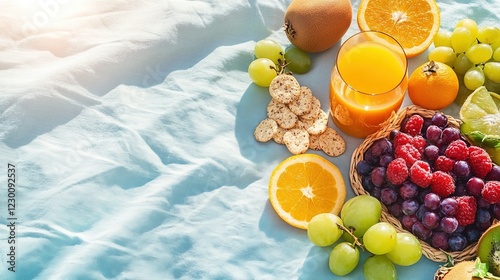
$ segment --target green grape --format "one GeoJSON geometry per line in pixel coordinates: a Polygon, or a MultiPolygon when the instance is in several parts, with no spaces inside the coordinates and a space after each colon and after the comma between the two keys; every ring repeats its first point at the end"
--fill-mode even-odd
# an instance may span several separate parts
{"type": "Polygon", "coordinates": [[[494,58],[492,59],[498,62],[500,62],[500,48],[497,48],[493,53],[492,57],[494,58]]]}
{"type": "Polygon", "coordinates": [[[327,246],[331,245],[337,241],[341,237],[343,232],[337,225],[338,224],[343,225],[342,220],[336,215],[332,213],[323,213],[315,215],[309,222],[307,230],[307,234],[310,241],[314,244],[318,246],[327,246]]]}
{"type": "Polygon", "coordinates": [[[500,62],[486,62],[483,69],[485,77],[492,81],[498,83],[500,83],[500,62]]]}
{"type": "Polygon", "coordinates": [[[453,67],[456,73],[463,75],[472,67],[474,66],[465,55],[466,54],[460,53],[455,60],[453,67]]]}
{"type": "Polygon", "coordinates": [[[280,44],[279,44],[275,41],[271,39],[264,39],[259,41],[255,44],[254,51],[256,58],[267,58],[273,61],[275,63],[273,64],[278,64],[278,59],[282,59],[283,51],[283,50],[280,44]]]}
{"type": "Polygon", "coordinates": [[[380,222],[370,227],[365,233],[363,237],[363,243],[366,249],[372,253],[378,255],[386,254],[395,248],[397,241],[397,232],[395,228],[390,224],[386,222],[380,222]]]}
{"type": "Polygon", "coordinates": [[[363,269],[365,280],[397,280],[397,275],[396,270],[394,264],[384,255],[373,255],[375,256],[368,257],[365,262],[363,269]]]}
{"type": "Polygon", "coordinates": [[[301,74],[307,73],[310,70],[311,66],[311,59],[309,55],[305,52],[301,50],[294,46],[292,46],[286,50],[284,56],[287,63],[287,67],[291,72],[301,74]]]}
{"type": "Polygon", "coordinates": [[[339,276],[343,276],[348,274],[355,269],[359,262],[359,255],[360,257],[359,249],[355,246],[348,242],[341,242],[334,247],[331,252],[329,256],[329,267],[332,273],[339,276]]]}
{"type": "Polygon", "coordinates": [[[386,254],[386,255],[394,264],[402,266],[409,266],[414,264],[418,262],[422,255],[422,250],[421,245],[419,241],[413,234],[399,232],[401,233],[397,233],[397,242],[395,248],[391,251],[386,254]]]}
{"type": "Polygon", "coordinates": [[[479,67],[472,67],[465,73],[464,78],[464,83],[466,87],[470,90],[474,90],[483,85],[485,81],[485,76],[483,70],[479,67]]]}
{"type": "Polygon", "coordinates": [[[444,46],[440,46],[433,49],[429,52],[429,57],[428,55],[429,60],[431,60],[444,63],[451,67],[453,67],[456,57],[456,55],[451,47],[444,46]]]}
{"type": "Polygon", "coordinates": [[[477,37],[478,31],[478,27],[477,23],[473,20],[469,18],[466,18],[461,20],[456,24],[455,29],[457,28],[464,27],[468,29],[470,31],[473,38],[471,41],[475,39],[477,37]]]}
{"type": "Polygon", "coordinates": [[[248,68],[248,72],[251,79],[254,83],[262,87],[269,87],[272,81],[277,75],[274,62],[267,58],[258,58],[251,62],[248,68]]]}
{"type": "Polygon", "coordinates": [[[500,40],[500,29],[497,27],[480,27],[478,31],[477,38],[481,43],[490,44],[494,43],[495,41],[500,40]]]}
{"type": "Polygon", "coordinates": [[[466,51],[471,45],[474,39],[473,35],[471,34],[470,30],[464,27],[459,27],[455,29],[454,29],[451,36],[451,40],[452,48],[454,49],[455,53],[461,53],[466,51]]]}
{"type": "Polygon", "coordinates": [[[496,41],[491,44],[492,49],[495,50],[499,49],[500,47],[500,39],[496,41]]]}
{"type": "MultiPolygon", "coordinates": [[[[356,196],[346,201],[342,208],[340,215],[345,227],[349,228],[351,227],[355,228],[354,235],[359,238],[363,236],[366,231],[370,227],[378,222],[381,216],[381,204],[379,200],[369,195],[359,195],[361,196],[356,196]]],[[[346,237],[347,233],[342,236],[346,237]]]]}
{"type": "Polygon", "coordinates": [[[435,47],[445,46],[446,47],[451,47],[451,37],[452,33],[451,31],[443,30],[440,29],[436,34],[433,39],[433,43],[435,47]]]}
{"type": "Polygon", "coordinates": [[[490,45],[482,43],[471,46],[468,50],[467,50],[465,54],[468,59],[474,64],[476,64],[483,63],[487,61],[492,57],[493,51],[490,45]]]}

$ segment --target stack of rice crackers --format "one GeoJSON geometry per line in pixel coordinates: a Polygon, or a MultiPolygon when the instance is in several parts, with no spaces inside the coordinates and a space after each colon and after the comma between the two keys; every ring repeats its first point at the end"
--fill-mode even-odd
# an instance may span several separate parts
{"type": "Polygon", "coordinates": [[[328,155],[333,157],[338,156],[344,153],[346,146],[344,139],[332,128],[328,127],[329,114],[322,110],[320,102],[308,87],[301,86],[293,76],[288,74],[282,74],[274,78],[269,87],[269,92],[272,98],[267,107],[267,118],[261,121],[257,126],[254,132],[255,139],[260,142],[267,142],[273,139],[276,143],[285,145],[292,154],[301,154],[306,152],[309,148],[315,150],[321,150],[328,155]]]}

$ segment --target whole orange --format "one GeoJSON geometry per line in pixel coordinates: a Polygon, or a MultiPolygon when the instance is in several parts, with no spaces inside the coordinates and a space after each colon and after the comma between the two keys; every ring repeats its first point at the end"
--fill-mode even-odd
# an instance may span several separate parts
{"type": "Polygon", "coordinates": [[[453,103],[458,94],[459,86],[459,80],[452,68],[445,64],[438,62],[430,61],[416,68],[410,76],[408,83],[408,96],[414,104],[430,110],[439,110],[444,108],[453,103]]]}

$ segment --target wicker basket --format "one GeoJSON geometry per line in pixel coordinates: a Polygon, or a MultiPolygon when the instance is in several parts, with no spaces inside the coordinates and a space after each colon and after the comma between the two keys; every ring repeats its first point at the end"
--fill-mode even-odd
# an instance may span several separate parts
{"type": "MultiPolygon", "coordinates": [[[[369,136],[363,142],[354,152],[352,156],[350,168],[350,177],[351,185],[356,195],[369,194],[362,186],[361,181],[361,176],[357,173],[356,168],[357,163],[362,160],[365,152],[375,140],[386,137],[389,137],[390,132],[395,129],[399,129],[403,121],[406,117],[414,114],[418,114],[425,118],[429,118],[433,116],[436,111],[429,110],[413,105],[401,109],[390,117],[382,127],[380,130],[369,136]]],[[[447,259],[445,253],[439,250],[434,248],[424,241],[420,241],[423,253],[427,258],[436,262],[446,262],[447,259]]],[[[447,252],[452,256],[455,261],[469,260],[475,258],[477,251],[477,242],[467,246],[462,252],[447,252]]],[[[387,207],[382,204],[382,211],[381,220],[390,223],[395,226],[398,231],[403,232],[407,232],[402,226],[399,220],[389,213],[387,207]]],[[[461,123],[449,115],[448,118],[449,125],[459,127],[461,123]]]]}

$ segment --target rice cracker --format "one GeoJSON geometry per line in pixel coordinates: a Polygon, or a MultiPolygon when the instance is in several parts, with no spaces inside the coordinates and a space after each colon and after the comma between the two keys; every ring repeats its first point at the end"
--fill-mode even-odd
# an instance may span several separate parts
{"type": "Polygon", "coordinates": [[[302,154],[306,152],[308,150],[309,146],[309,134],[306,130],[302,129],[294,128],[295,129],[288,130],[283,136],[283,141],[289,151],[293,154],[302,154]]]}
{"type": "Polygon", "coordinates": [[[326,131],[319,136],[319,145],[322,151],[328,155],[334,157],[339,156],[344,153],[346,148],[346,144],[344,140],[339,133],[332,128],[327,128],[326,131]]]}
{"type": "Polygon", "coordinates": [[[311,111],[312,108],[313,96],[312,92],[308,87],[302,86],[300,88],[300,93],[297,99],[294,100],[288,104],[288,106],[292,112],[299,116],[303,115],[311,111]]]}
{"type": "Polygon", "coordinates": [[[254,134],[255,139],[260,142],[266,142],[272,139],[278,128],[278,124],[273,120],[274,119],[266,118],[259,123],[255,129],[254,134]]]}
{"type": "Polygon", "coordinates": [[[311,110],[307,113],[300,116],[301,119],[304,120],[309,120],[316,119],[320,112],[321,108],[321,104],[319,99],[314,96],[312,98],[311,110]]]}
{"type": "Polygon", "coordinates": [[[275,120],[278,125],[283,128],[288,129],[293,128],[296,124],[298,117],[284,104],[274,99],[272,99],[268,105],[267,110],[267,114],[268,118],[275,120]]]}
{"type": "Polygon", "coordinates": [[[271,83],[269,87],[269,92],[272,97],[278,101],[282,103],[287,104],[295,100],[299,97],[300,93],[300,86],[296,78],[291,75],[285,74],[281,74],[274,78],[271,83]]]}

